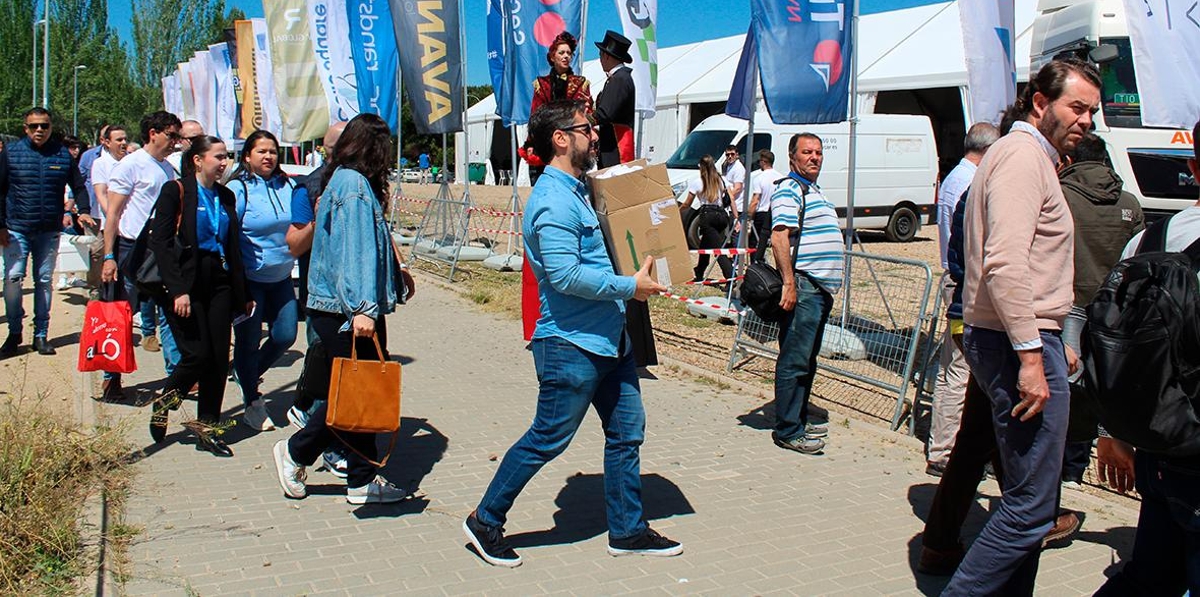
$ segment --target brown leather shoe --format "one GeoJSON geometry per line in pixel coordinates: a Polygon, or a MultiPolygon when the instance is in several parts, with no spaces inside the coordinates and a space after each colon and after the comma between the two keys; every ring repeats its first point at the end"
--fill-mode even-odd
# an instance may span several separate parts
{"type": "Polygon", "coordinates": [[[1065,547],[1073,541],[1074,535],[1078,532],[1082,525],[1084,513],[1063,509],[1057,517],[1054,525],[1043,540],[1042,549],[1049,549],[1065,547]]]}
{"type": "Polygon", "coordinates": [[[965,555],[965,551],[959,546],[951,550],[937,550],[923,546],[921,552],[917,567],[919,573],[935,576],[952,576],[965,555]]]}

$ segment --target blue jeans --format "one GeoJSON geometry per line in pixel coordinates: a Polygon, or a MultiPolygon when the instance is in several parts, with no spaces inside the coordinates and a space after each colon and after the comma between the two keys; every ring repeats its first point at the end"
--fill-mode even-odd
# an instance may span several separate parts
{"type": "Polygon", "coordinates": [[[1169,458],[1138,450],[1135,456],[1135,485],[1142,499],[1132,555],[1120,571],[1108,580],[1095,595],[1103,597],[1133,595],[1176,597],[1188,590],[1192,596],[1200,596],[1200,457],[1169,458]]]}
{"type": "Polygon", "coordinates": [[[793,311],[785,313],[779,324],[780,328],[779,336],[780,350],[775,369],[775,405],[776,419],[774,436],[779,440],[790,441],[805,435],[811,390],[817,369],[817,360],[823,337],[825,324],[833,304],[833,296],[820,288],[804,275],[796,272],[797,301],[793,311]]]}
{"type": "Polygon", "coordinates": [[[298,305],[292,279],[288,277],[278,282],[264,283],[246,280],[246,288],[249,296],[256,304],[254,314],[233,328],[235,335],[233,365],[246,405],[258,399],[259,378],[295,343],[298,327],[298,305]],[[262,324],[267,322],[268,336],[266,343],[262,342],[262,324]]]}
{"type": "Polygon", "coordinates": [[[53,289],[51,284],[58,252],[60,232],[56,231],[25,234],[9,230],[9,244],[3,249],[4,261],[4,292],[9,335],[22,336],[24,314],[22,284],[27,272],[28,261],[31,255],[35,273],[34,312],[34,338],[46,338],[48,333],[50,310],[53,289]]]}
{"type": "Polygon", "coordinates": [[[622,357],[602,357],[583,350],[561,338],[551,337],[532,341],[532,349],[539,386],[538,404],[531,427],[507,452],[476,511],[479,521],[488,526],[504,526],[507,513],[524,487],[544,465],[566,449],[579,427],[590,405],[597,411],[605,434],[604,473],[605,496],[610,539],[624,539],[641,534],[646,528],[642,506],[639,450],[644,439],[645,417],[633,353],[627,349],[622,357]]]}
{"type": "Polygon", "coordinates": [[[1017,387],[1020,366],[1018,356],[1005,332],[967,326],[964,335],[964,353],[975,379],[990,399],[998,449],[1004,476],[1003,491],[999,506],[969,550],[942,596],[973,595],[1032,595],[1043,541],[1056,517],[1070,400],[1067,366],[1062,339],[1057,332],[1041,331],[1043,368],[1050,395],[1041,413],[1023,422],[1011,415],[1012,410],[1021,400],[1017,387]]]}
{"type": "MultiPolygon", "coordinates": [[[[164,370],[166,377],[170,377],[181,359],[181,355],[165,317],[165,312],[156,306],[152,299],[140,300],[134,280],[124,272],[134,269],[128,259],[132,252],[134,241],[118,237],[116,247],[118,268],[119,290],[115,300],[129,300],[132,309],[139,310],[142,320],[141,329],[143,336],[157,333],[164,362],[164,370]]],[[[104,372],[103,380],[121,379],[121,374],[104,372]]]]}

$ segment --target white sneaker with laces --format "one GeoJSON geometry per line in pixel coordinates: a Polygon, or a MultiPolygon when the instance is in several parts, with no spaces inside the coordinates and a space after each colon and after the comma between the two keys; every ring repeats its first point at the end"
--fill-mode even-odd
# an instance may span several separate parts
{"type": "Polygon", "coordinates": [[[299,428],[303,428],[307,425],[309,418],[308,413],[299,409],[295,406],[288,408],[287,417],[291,424],[299,428]]]}
{"type": "Polygon", "coordinates": [[[263,399],[258,399],[246,406],[243,416],[244,423],[249,427],[257,431],[270,431],[276,428],[267,411],[263,399]]]}
{"type": "Polygon", "coordinates": [[[307,495],[305,482],[307,477],[305,467],[298,464],[290,457],[287,438],[277,442],[272,449],[279,482],[285,496],[294,499],[303,499],[307,495]]]}
{"type": "Polygon", "coordinates": [[[377,476],[373,481],[361,487],[347,489],[347,502],[354,505],[375,504],[383,504],[400,502],[410,496],[409,492],[392,484],[381,476],[377,476]]]}

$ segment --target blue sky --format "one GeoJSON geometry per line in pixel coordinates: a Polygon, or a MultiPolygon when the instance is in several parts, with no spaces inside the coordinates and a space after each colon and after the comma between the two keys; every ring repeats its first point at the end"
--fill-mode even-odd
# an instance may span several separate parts
{"type": "MultiPolygon", "coordinates": [[[[745,31],[749,21],[749,1],[732,2],[727,0],[659,0],[659,46],[666,47],[737,34],[745,31]]],[[[489,83],[486,67],[486,33],[485,26],[486,0],[463,0],[465,4],[464,22],[466,27],[469,83],[474,85],[489,83]]],[[[587,34],[591,41],[602,39],[605,29],[620,30],[620,24],[614,0],[589,0],[587,34]]],[[[120,0],[109,0],[109,23],[118,30],[127,44],[131,44],[131,3],[120,0]]],[[[861,12],[867,14],[942,2],[947,0],[860,0],[861,12]]],[[[261,17],[263,13],[261,0],[227,0],[228,5],[240,7],[249,17],[261,17]]],[[[589,44],[586,59],[597,58],[595,47],[589,44]]]]}

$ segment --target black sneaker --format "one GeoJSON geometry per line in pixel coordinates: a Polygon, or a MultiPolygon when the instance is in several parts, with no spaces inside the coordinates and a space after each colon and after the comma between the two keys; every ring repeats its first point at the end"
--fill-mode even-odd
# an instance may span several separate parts
{"type": "Polygon", "coordinates": [[[506,567],[516,567],[521,565],[522,559],[508,543],[503,534],[503,528],[484,525],[477,518],[473,511],[463,523],[463,529],[470,542],[484,561],[492,565],[506,567]]]}
{"type": "Polygon", "coordinates": [[[608,549],[608,553],[613,556],[637,555],[658,556],[663,557],[680,555],[683,550],[681,543],[669,539],[661,535],[652,529],[648,528],[641,534],[629,538],[616,540],[610,539],[608,549]]]}

